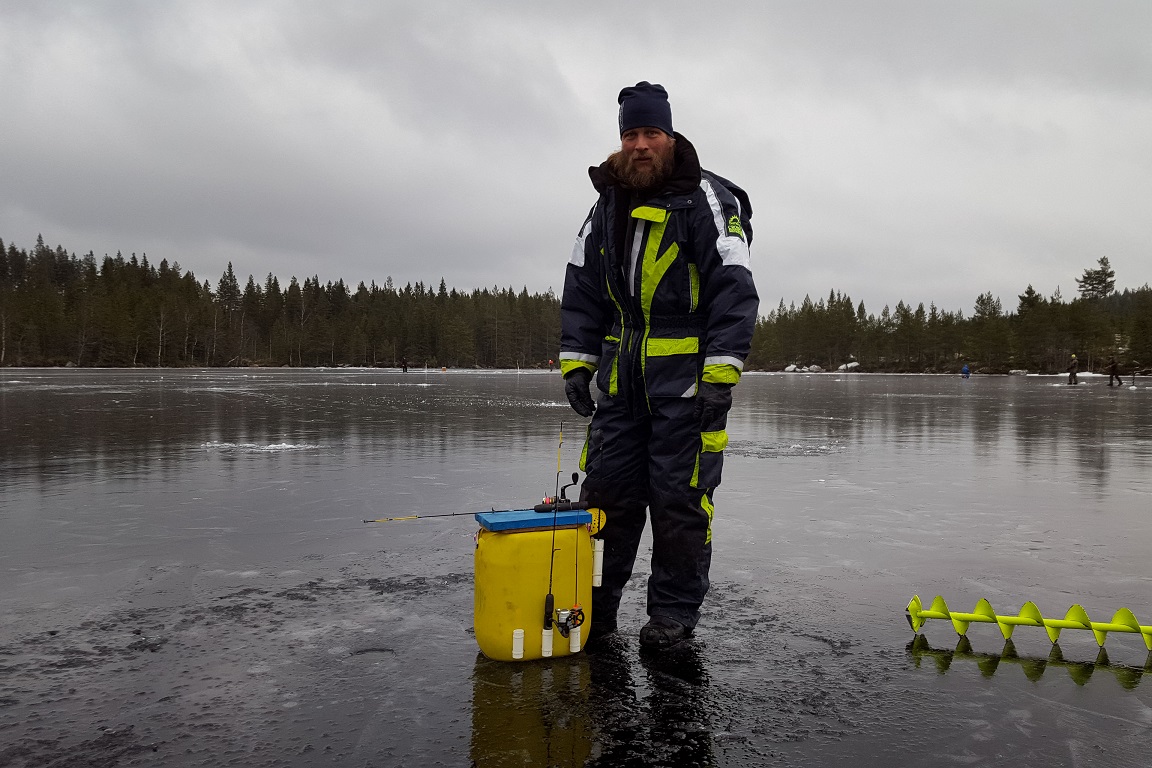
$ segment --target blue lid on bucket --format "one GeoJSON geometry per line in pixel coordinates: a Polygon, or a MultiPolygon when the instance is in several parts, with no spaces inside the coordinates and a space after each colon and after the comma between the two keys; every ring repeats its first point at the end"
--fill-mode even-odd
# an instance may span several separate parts
{"type": "Polygon", "coordinates": [[[586,510],[569,510],[553,512],[536,512],[532,510],[511,510],[507,511],[492,511],[476,513],[475,518],[484,529],[491,531],[509,531],[539,528],[564,527],[592,523],[592,515],[586,510]]]}

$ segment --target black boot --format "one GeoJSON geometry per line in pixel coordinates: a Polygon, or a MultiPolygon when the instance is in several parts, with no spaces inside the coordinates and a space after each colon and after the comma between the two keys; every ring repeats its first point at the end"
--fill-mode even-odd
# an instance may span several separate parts
{"type": "Polygon", "coordinates": [[[650,649],[662,649],[671,647],[691,637],[693,633],[692,629],[681,623],[667,617],[655,615],[651,617],[648,623],[641,629],[639,639],[641,646],[650,649]]]}
{"type": "Polygon", "coordinates": [[[591,626],[589,636],[584,646],[584,651],[591,654],[617,650],[622,646],[622,640],[618,632],[615,616],[608,620],[596,620],[591,626]]]}

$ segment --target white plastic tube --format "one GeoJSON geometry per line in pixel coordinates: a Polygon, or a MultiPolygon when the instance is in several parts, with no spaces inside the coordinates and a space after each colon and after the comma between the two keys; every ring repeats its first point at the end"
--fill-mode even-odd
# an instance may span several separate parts
{"type": "Polygon", "coordinates": [[[522,659],[524,654],[524,629],[514,629],[512,639],[512,658],[516,660],[522,659]]]}
{"type": "Polygon", "coordinates": [[[553,648],[553,629],[544,629],[542,632],[542,657],[548,658],[552,656],[553,648]]]}
{"type": "Polygon", "coordinates": [[[578,653],[581,649],[581,626],[577,626],[571,629],[569,637],[569,649],[570,653],[578,653]]]}
{"type": "Polygon", "coordinates": [[[605,544],[603,539],[593,539],[593,557],[592,586],[597,587],[602,586],[602,576],[604,552],[604,548],[605,544]]]}

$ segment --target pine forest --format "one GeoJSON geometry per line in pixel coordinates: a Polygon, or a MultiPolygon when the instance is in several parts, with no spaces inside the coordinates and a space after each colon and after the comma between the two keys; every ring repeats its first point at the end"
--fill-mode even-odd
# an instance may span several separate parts
{"type": "MultiPolygon", "coordinates": [[[[347,284],[292,277],[284,287],[274,274],[240,283],[230,264],[215,286],[164,260],[153,266],[145,256],[77,256],[60,246],[49,248],[40,236],[31,252],[0,240],[0,366],[156,367],[275,366],[335,366],[489,368],[545,368],[559,355],[559,296],[495,287],[462,291],[440,285],[347,284]]],[[[970,314],[901,301],[874,314],[839,290],[796,304],[762,305],[746,370],[782,370],[791,365],[834,370],[844,364],[861,371],[954,373],[966,364],[976,373],[1061,372],[1076,353],[1084,370],[1101,370],[1113,355],[1125,372],[1152,369],[1152,286],[1115,291],[1115,273],[1104,256],[1078,278],[1076,297],[1044,296],[1026,285],[1011,308],[988,291],[976,297],[970,314]]]]}

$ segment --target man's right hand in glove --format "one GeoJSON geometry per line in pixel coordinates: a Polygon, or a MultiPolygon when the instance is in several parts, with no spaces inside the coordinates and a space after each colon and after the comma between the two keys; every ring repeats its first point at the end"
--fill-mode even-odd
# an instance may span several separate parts
{"type": "Polygon", "coordinates": [[[565,392],[572,407],[581,417],[589,417],[593,415],[595,407],[590,391],[591,373],[588,368],[580,367],[572,371],[565,376],[565,392]]]}

